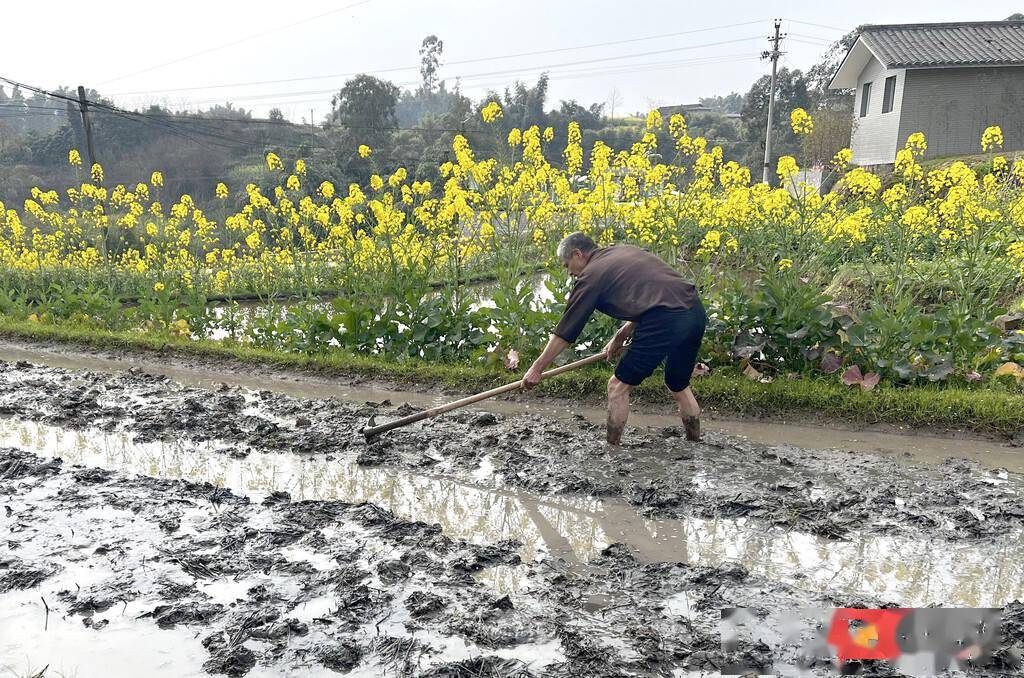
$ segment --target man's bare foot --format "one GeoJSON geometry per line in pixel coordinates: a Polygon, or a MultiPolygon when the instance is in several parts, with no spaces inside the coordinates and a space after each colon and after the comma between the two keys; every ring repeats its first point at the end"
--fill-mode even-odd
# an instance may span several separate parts
{"type": "Polygon", "coordinates": [[[619,446],[624,428],[625,427],[608,425],[606,439],[608,445],[615,446],[619,446]]]}
{"type": "Polygon", "coordinates": [[[683,416],[682,419],[685,431],[686,439],[695,442],[701,440],[700,421],[699,417],[693,416],[683,416]]]}

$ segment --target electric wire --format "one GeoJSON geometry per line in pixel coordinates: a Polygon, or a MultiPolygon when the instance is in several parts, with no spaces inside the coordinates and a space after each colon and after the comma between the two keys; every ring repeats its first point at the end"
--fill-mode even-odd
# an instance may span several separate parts
{"type": "MultiPolygon", "coordinates": [[[[744,26],[762,23],[766,20],[756,20],[677,32],[583,45],[509,54],[458,60],[445,62],[444,66],[461,65],[548,54],[652,40],[744,26]]],[[[334,74],[269,80],[216,84],[158,90],[140,90],[112,93],[111,96],[118,96],[188,91],[269,84],[279,84],[311,80],[347,77],[362,74],[375,74],[414,70],[419,70],[420,64],[412,66],[396,67],[381,69],[372,69],[334,74]]]]}
{"type": "Polygon", "coordinates": [[[217,51],[261,37],[265,36],[277,31],[287,29],[366,4],[374,0],[361,0],[348,5],[282,26],[278,26],[266,31],[241,38],[228,43],[204,49],[178,58],[110,79],[102,81],[98,84],[103,85],[137,75],[155,70],[199,56],[217,51]]]}

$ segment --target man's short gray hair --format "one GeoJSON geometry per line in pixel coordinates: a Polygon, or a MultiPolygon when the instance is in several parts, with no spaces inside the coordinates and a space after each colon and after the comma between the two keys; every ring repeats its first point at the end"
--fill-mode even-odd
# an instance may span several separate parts
{"type": "Polygon", "coordinates": [[[563,239],[558,246],[557,251],[557,255],[561,261],[566,261],[571,255],[574,250],[580,250],[584,255],[598,248],[596,244],[591,237],[581,232],[577,231],[570,234],[563,239]]]}

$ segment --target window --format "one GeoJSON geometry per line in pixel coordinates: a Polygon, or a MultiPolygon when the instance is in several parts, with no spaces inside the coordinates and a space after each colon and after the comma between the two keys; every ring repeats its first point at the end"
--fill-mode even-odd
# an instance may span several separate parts
{"type": "Polygon", "coordinates": [[[882,113],[887,113],[893,110],[896,81],[896,76],[891,76],[886,78],[884,86],[883,96],[882,113]]]}
{"type": "Polygon", "coordinates": [[[864,117],[868,114],[872,82],[868,82],[863,85],[861,97],[860,113],[860,117],[864,117]]]}

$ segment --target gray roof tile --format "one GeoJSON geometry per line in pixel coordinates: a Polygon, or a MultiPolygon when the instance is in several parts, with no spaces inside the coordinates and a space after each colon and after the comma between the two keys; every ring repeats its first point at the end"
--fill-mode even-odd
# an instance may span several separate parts
{"type": "Polygon", "coordinates": [[[971,66],[1024,64],[1024,21],[994,21],[988,22],[882,25],[866,26],[861,34],[863,41],[888,68],[913,68],[943,66],[971,66]]]}

